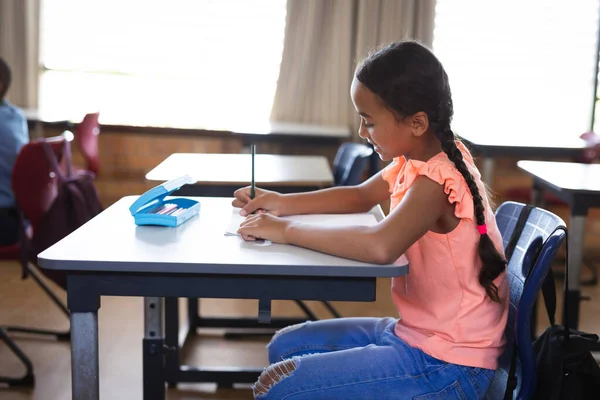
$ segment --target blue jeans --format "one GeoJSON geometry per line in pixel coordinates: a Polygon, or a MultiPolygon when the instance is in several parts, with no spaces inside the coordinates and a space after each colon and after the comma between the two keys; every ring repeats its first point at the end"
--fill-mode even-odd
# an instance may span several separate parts
{"type": "Polygon", "coordinates": [[[340,399],[344,400],[427,399],[479,399],[483,397],[494,376],[493,370],[451,364],[432,357],[418,349],[409,346],[395,335],[394,327],[397,320],[392,318],[343,318],[304,323],[286,328],[276,333],[268,347],[270,367],[265,371],[278,377],[270,388],[262,387],[266,394],[257,392],[258,382],[255,386],[255,399],[298,400],[340,399]],[[290,362],[272,365],[282,360],[292,360],[294,367],[289,369],[290,362]]]}

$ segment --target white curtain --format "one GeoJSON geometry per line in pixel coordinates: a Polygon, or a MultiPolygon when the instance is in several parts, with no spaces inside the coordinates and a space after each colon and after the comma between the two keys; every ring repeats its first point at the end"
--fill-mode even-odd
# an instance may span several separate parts
{"type": "Polygon", "coordinates": [[[0,55],[10,66],[12,73],[12,81],[7,98],[17,106],[30,108],[37,108],[38,104],[39,68],[39,36],[40,14],[40,0],[0,0],[0,55]]]}
{"type": "Polygon", "coordinates": [[[288,0],[283,56],[271,117],[271,121],[343,126],[355,129],[357,121],[350,97],[349,91],[356,63],[370,51],[383,44],[403,39],[415,39],[428,46],[432,44],[435,9],[435,0],[288,0]]]}

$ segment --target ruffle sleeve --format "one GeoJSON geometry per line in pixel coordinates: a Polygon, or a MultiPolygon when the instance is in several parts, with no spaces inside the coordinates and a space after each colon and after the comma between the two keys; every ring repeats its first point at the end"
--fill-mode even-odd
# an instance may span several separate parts
{"type": "Polygon", "coordinates": [[[398,157],[394,158],[392,162],[384,168],[382,170],[382,176],[384,180],[388,183],[389,187],[389,192],[393,193],[396,186],[397,185],[401,170],[406,161],[404,157],[398,157]]]}
{"type": "Polygon", "coordinates": [[[401,200],[414,181],[419,176],[425,176],[443,186],[449,202],[455,205],[455,216],[462,219],[463,217],[474,221],[474,209],[473,198],[465,180],[461,173],[451,163],[440,161],[433,161],[425,162],[414,160],[409,160],[399,167],[404,170],[398,173],[404,177],[403,182],[398,182],[392,194],[392,200],[391,205],[396,206],[401,200]]]}

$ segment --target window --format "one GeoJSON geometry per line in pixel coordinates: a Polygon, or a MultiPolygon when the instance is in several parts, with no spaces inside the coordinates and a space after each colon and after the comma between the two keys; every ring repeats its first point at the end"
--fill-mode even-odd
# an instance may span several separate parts
{"type": "Polygon", "coordinates": [[[513,0],[501,1],[459,0],[437,0],[433,49],[448,71],[455,107],[454,129],[458,133],[470,130],[486,130],[492,135],[527,135],[530,131],[547,135],[578,135],[590,129],[594,103],[594,90],[598,21],[598,0],[586,0],[570,2],[562,0],[513,0]]]}
{"type": "Polygon", "coordinates": [[[240,123],[258,123],[268,121],[276,86],[283,47],[286,7],[285,0],[173,0],[168,2],[155,0],[44,0],[42,9],[41,60],[45,68],[40,81],[40,106],[44,111],[79,115],[96,110],[101,111],[101,119],[115,124],[153,126],[202,127],[208,129],[227,129],[240,123]]]}

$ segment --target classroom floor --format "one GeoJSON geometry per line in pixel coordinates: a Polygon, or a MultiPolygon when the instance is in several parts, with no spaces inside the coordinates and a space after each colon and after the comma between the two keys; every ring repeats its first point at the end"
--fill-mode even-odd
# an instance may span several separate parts
{"type": "MultiPolygon", "coordinates": [[[[115,400],[142,399],[142,353],[143,319],[142,310],[143,302],[142,298],[103,297],[99,315],[100,367],[100,388],[101,398],[115,400]]],[[[71,400],[70,345],[52,340],[20,336],[17,343],[33,361],[37,385],[34,390],[0,388],[0,400],[71,400]]],[[[16,262],[0,262],[0,324],[30,326],[63,329],[68,327],[68,321],[53,305],[32,279],[21,281],[20,276],[20,267],[16,262]]],[[[220,332],[201,331],[201,336],[188,347],[189,351],[185,362],[191,365],[201,363],[212,366],[227,365],[263,367],[267,363],[265,347],[266,339],[240,340],[225,340],[220,337],[220,332]]],[[[218,389],[215,384],[182,384],[177,388],[168,390],[167,400],[252,399],[250,386],[227,389],[218,389]]],[[[396,316],[389,294],[390,279],[380,279],[378,285],[376,303],[333,303],[344,316],[396,316]]],[[[201,312],[206,315],[241,316],[256,316],[258,302],[237,300],[214,300],[208,299],[201,302],[201,312]]],[[[584,286],[582,292],[593,300],[582,303],[580,330],[600,333],[600,286],[584,286]]],[[[0,344],[0,375],[17,375],[24,370],[4,344],[0,344]]],[[[279,301],[273,304],[273,315],[302,316],[300,311],[293,302],[279,301]]],[[[319,303],[306,302],[323,319],[329,315],[319,303]]],[[[541,308],[538,320],[538,331],[542,331],[549,323],[541,308]]]]}

